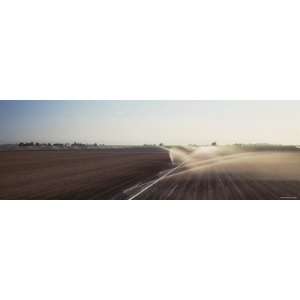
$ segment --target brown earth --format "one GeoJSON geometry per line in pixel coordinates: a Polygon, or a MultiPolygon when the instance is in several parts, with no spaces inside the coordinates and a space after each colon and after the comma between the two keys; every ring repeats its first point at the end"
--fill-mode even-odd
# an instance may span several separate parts
{"type": "Polygon", "coordinates": [[[168,152],[158,148],[129,148],[125,149],[88,150],[68,151],[6,151],[0,152],[0,199],[103,199],[122,198],[122,191],[142,181],[149,180],[159,172],[170,167],[170,162],[168,152]]]}
{"type": "Polygon", "coordinates": [[[175,165],[171,165],[168,152],[159,148],[138,148],[70,151],[6,151],[0,152],[0,199],[128,199],[135,195],[134,199],[300,199],[300,152],[274,152],[270,151],[262,152],[232,152],[224,154],[211,148],[200,148],[196,151],[192,152],[177,147],[172,150],[170,156],[175,165]]]}
{"type": "Polygon", "coordinates": [[[163,178],[144,192],[138,195],[135,199],[300,199],[300,152],[260,152],[238,153],[224,156],[213,152],[200,152],[190,156],[183,156],[184,162],[167,176],[163,178]]]}

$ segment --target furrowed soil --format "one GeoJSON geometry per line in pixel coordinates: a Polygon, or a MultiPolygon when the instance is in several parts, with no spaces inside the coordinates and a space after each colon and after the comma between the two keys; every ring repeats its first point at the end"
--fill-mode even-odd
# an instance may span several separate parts
{"type": "Polygon", "coordinates": [[[0,152],[0,199],[112,199],[121,194],[123,190],[132,186],[140,182],[150,180],[161,171],[171,167],[171,165],[168,152],[159,148],[129,148],[127,149],[85,150],[69,151],[6,151],[0,152]]]}
{"type": "Polygon", "coordinates": [[[136,199],[228,199],[232,200],[257,199],[300,199],[300,152],[260,152],[240,153],[224,156],[213,154],[200,153],[191,157],[182,166],[159,182],[150,189],[139,195],[136,199]]]}

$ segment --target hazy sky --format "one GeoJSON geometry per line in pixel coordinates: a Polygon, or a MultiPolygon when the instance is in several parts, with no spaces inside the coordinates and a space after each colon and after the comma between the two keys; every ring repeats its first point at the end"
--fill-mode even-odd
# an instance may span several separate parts
{"type": "Polygon", "coordinates": [[[93,142],[109,144],[141,144],[148,143],[187,144],[191,143],[206,144],[215,141],[219,143],[235,143],[260,142],[290,144],[300,144],[300,101],[145,101],[0,101],[0,143],[8,143],[24,141],[56,142],[93,142]]]}

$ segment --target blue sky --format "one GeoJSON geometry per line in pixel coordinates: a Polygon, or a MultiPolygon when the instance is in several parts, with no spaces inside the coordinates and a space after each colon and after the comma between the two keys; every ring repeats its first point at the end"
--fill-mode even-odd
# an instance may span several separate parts
{"type": "Polygon", "coordinates": [[[300,101],[0,101],[0,143],[10,143],[23,141],[58,142],[93,142],[111,144],[140,144],[149,143],[186,144],[190,143],[205,144],[215,140],[220,143],[251,142],[263,142],[289,144],[300,144],[300,101]]]}

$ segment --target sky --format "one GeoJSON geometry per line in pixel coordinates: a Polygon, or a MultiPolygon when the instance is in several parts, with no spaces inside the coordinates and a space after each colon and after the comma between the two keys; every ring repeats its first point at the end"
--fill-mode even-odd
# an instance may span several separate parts
{"type": "Polygon", "coordinates": [[[156,144],[160,143],[177,145],[196,144],[209,144],[214,141],[220,144],[247,143],[300,144],[300,101],[84,101],[41,101],[0,101],[0,144],[32,141],[35,142],[75,142],[128,145],[141,144],[156,144]]]}

